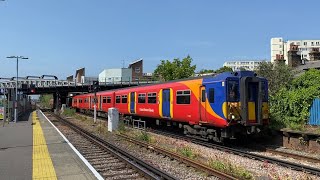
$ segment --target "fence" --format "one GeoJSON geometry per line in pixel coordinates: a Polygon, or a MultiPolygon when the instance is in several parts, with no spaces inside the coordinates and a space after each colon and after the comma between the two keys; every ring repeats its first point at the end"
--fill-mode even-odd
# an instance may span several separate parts
{"type": "Polygon", "coordinates": [[[309,124],[312,125],[320,125],[320,100],[319,98],[315,98],[317,99],[314,99],[311,107],[310,110],[309,124]]]}

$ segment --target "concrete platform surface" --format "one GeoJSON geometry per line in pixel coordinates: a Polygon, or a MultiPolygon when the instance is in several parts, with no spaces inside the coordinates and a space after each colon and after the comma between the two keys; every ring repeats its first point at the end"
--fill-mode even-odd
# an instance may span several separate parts
{"type": "Polygon", "coordinates": [[[51,179],[74,180],[82,180],[97,179],[91,171],[86,165],[78,156],[53,126],[43,117],[41,113],[37,113],[37,117],[31,114],[25,117],[25,121],[20,121],[17,123],[9,123],[2,127],[2,121],[0,128],[0,179],[28,180],[31,179],[51,179]],[[53,170],[48,171],[43,163],[53,165],[53,170]],[[37,138],[41,136],[42,132],[43,141],[38,141],[37,138]],[[39,123],[38,126],[39,127],[36,131],[34,123],[39,123]],[[46,178],[45,174],[49,174],[51,175],[46,178]],[[47,157],[42,155],[47,153],[47,157]],[[38,160],[42,158],[41,163],[38,160]],[[44,144],[38,144],[44,142],[44,144]]]}
{"type": "Polygon", "coordinates": [[[20,119],[25,121],[20,121],[16,123],[10,123],[3,126],[3,122],[1,120],[0,127],[0,179],[12,179],[19,180],[32,179],[32,157],[33,145],[32,140],[33,136],[32,131],[32,122],[28,115],[27,115],[20,119]]]}

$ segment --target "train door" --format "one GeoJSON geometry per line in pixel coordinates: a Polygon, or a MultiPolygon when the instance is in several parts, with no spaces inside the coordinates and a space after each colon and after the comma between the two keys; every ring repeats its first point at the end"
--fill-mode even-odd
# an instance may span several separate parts
{"type": "Polygon", "coordinates": [[[131,113],[135,113],[135,92],[131,92],[130,97],[130,111],[131,113]]]}
{"type": "Polygon", "coordinates": [[[102,96],[100,96],[102,95],[98,96],[98,110],[102,110],[102,96]]]}
{"type": "Polygon", "coordinates": [[[170,114],[170,89],[164,89],[162,92],[162,111],[163,117],[171,117],[170,114]]]}
{"type": "Polygon", "coordinates": [[[200,99],[199,98],[200,106],[199,104],[200,111],[199,111],[200,113],[200,120],[204,122],[206,122],[207,118],[206,120],[206,91],[205,86],[201,86],[200,89],[200,97],[199,95],[200,99]]]}
{"type": "Polygon", "coordinates": [[[246,125],[262,124],[262,103],[261,88],[262,84],[260,79],[256,77],[244,77],[242,78],[241,79],[241,104],[243,123],[246,125]]]}

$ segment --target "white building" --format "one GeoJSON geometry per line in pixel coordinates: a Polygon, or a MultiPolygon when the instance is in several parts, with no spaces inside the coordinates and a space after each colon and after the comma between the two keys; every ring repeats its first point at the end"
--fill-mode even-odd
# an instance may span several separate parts
{"type": "Polygon", "coordinates": [[[276,38],[271,38],[271,62],[275,62],[273,61],[275,60],[277,55],[283,56],[283,58],[287,61],[285,61],[287,65],[288,63],[288,52],[290,48],[290,44],[293,43],[293,44],[298,46],[298,54],[301,55],[301,58],[304,59],[310,60],[309,52],[310,52],[312,48],[320,48],[320,40],[292,40],[284,41],[282,37],[278,37],[276,38]]]}
{"type": "Polygon", "coordinates": [[[126,81],[127,82],[131,82],[132,80],[132,69],[130,68],[119,68],[115,69],[106,69],[102,71],[99,75],[99,82],[106,82],[108,83],[119,82],[123,81],[122,82],[126,81]]]}
{"type": "Polygon", "coordinates": [[[233,69],[233,71],[237,71],[241,69],[242,68],[247,70],[251,70],[252,71],[256,69],[262,61],[228,61],[224,63],[223,66],[229,67],[233,69]]]}

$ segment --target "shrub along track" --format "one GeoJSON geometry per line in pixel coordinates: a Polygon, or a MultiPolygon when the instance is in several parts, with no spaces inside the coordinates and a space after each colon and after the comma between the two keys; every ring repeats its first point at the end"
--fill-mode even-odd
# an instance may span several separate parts
{"type": "Polygon", "coordinates": [[[79,151],[89,162],[104,178],[109,179],[167,179],[171,180],[176,178],[152,166],[124,151],[96,136],[92,134],[70,122],[52,113],[44,113],[50,118],[53,123],[57,124],[57,120],[62,123],[68,127],[68,130],[61,126],[58,128],[64,129],[68,132],[68,136],[73,144],[79,151]]]}

